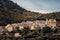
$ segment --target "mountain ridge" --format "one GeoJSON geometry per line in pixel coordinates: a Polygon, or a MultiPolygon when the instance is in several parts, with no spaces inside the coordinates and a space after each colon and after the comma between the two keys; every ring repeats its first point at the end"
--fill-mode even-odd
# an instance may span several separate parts
{"type": "Polygon", "coordinates": [[[17,4],[10,0],[0,0],[0,25],[6,25],[11,23],[15,23],[25,21],[23,20],[31,19],[36,18],[34,17],[41,15],[34,12],[27,11],[27,10],[21,7],[17,4]],[[33,17],[33,15],[34,15],[34,16],[33,17]]]}
{"type": "Polygon", "coordinates": [[[41,20],[51,19],[55,19],[59,21],[60,21],[60,17],[59,19],[60,15],[60,12],[55,12],[44,14],[36,12],[29,11],[21,7],[17,4],[10,0],[0,0],[0,26],[4,26],[8,24],[17,23],[19,23],[23,21],[28,21],[41,20]]]}

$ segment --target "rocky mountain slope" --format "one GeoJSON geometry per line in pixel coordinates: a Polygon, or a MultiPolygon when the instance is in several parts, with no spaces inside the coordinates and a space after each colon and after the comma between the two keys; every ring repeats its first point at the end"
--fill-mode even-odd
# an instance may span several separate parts
{"type": "Polygon", "coordinates": [[[60,12],[49,13],[47,14],[43,14],[35,12],[32,12],[25,9],[21,7],[12,1],[10,0],[0,0],[0,26],[4,26],[8,24],[16,23],[24,21],[28,21],[41,20],[45,20],[46,18],[49,19],[53,18],[58,20],[59,22],[60,20],[60,12]]]}
{"type": "Polygon", "coordinates": [[[35,18],[36,17],[41,15],[33,12],[31,12],[26,10],[15,3],[13,1],[9,0],[0,0],[0,25],[6,25],[7,24],[20,22],[28,19],[28,20],[31,19],[35,18]]]}

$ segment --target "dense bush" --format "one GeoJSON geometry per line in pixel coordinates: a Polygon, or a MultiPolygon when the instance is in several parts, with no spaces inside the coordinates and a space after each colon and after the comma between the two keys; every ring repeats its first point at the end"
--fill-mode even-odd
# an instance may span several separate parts
{"type": "Polygon", "coordinates": [[[43,27],[43,29],[33,30],[31,30],[27,27],[26,26],[23,30],[19,30],[19,28],[17,28],[17,30],[10,32],[6,31],[8,32],[4,32],[4,34],[0,35],[0,40],[55,40],[55,39],[59,40],[59,36],[57,35],[53,35],[53,33],[51,29],[52,28],[50,28],[46,26],[47,27],[43,27]],[[15,37],[14,36],[15,33],[19,33],[21,35],[23,36],[15,37]],[[42,31],[41,32],[41,30],[42,30],[42,31]]]}
{"type": "Polygon", "coordinates": [[[49,33],[53,30],[51,28],[46,26],[47,27],[43,27],[42,31],[44,32],[42,33],[49,33]]]}

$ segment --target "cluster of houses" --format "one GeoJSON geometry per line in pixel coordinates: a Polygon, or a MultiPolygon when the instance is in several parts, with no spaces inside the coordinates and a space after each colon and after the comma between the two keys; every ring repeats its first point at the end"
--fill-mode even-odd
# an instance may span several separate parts
{"type": "MultiPolygon", "coordinates": [[[[26,27],[29,27],[31,29],[29,30],[41,29],[47,25],[48,27],[52,28],[52,29],[56,27],[56,20],[54,19],[50,19],[48,20],[47,18],[46,20],[42,20],[30,21],[23,22],[19,23],[9,24],[4,27],[0,26],[0,34],[4,34],[1,32],[5,31],[9,31],[10,32],[14,30],[16,30],[17,26],[19,29],[19,30],[23,30],[25,26],[26,27]]],[[[16,33],[15,36],[18,35],[19,35],[19,33],[16,33]]],[[[20,35],[20,36],[21,36],[22,35],[20,35]]]]}

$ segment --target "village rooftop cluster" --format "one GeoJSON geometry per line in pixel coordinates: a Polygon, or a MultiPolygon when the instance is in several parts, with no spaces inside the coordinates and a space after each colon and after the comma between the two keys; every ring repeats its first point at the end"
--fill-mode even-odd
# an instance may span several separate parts
{"type": "MultiPolygon", "coordinates": [[[[19,30],[23,30],[25,26],[26,27],[27,27],[31,30],[33,30],[38,29],[36,30],[41,29],[46,26],[51,27],[49,28],[54,29],[56,26],[56,20],[54,19],[50,19],[48,20],[47,18],[46,20],[42,20],[30,21],[23,22],[19,23],[9,24],[5,26],[0,26],[0,35],[4,33],[3,32],[7,31],[10,32],[14,30],[16,30],[17,26],[19,29],[19,30]]],[[[14,33],[16,34],[13,36],[17,37],[18,36],[22,36],[18,33],[14,33]]]]}

